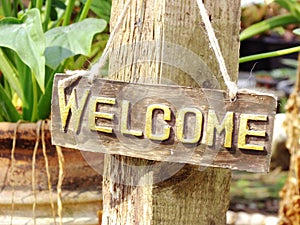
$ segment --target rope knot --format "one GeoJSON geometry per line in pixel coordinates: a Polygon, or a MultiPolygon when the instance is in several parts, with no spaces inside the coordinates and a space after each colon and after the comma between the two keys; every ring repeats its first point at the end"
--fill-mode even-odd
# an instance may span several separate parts
{"type": "Polygon", "coordinates": [[[227,85],[228,89],[228,93],[230,100],[230,102],[232,102],[236,101],[237,97],[238,89],[236,83],[235,83],[231,81],[229,81],[227,85]]]}
{"type": "Polygon", "coordinates": [[[230,101],[235,101],[238,89],[236,83],[232,82],[228,73],[223,55],[222,54],[218,40],[216,37],[214,30],[211,23],[206,9],[202,0],[197,0],[198,5],[203,22],[205,26],[211,47],[213,50],[219,65],[220,70],[223,78],[227,87],[229,93],[230,101]]]}

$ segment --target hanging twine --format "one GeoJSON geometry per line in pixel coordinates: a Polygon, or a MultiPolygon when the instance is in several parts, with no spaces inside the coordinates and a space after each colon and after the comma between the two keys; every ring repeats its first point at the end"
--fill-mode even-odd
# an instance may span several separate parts
{"type": "MultiPolygon", "coordinates": [[[[66,71],[66,74],[72,76],[59,81],[58,85],[60,86],[67,87],[71,85],[75,81],[83,76],[87,75],[89,80],[89,84],[93,82],[94,78],[98,74],[100,70],[105,64],[108,58],[108,54],[115,36],[120,28],[123,21],[128,10],[131,0],[127,0],[114,28],[111,33],[105,48],[102,55],[99,60],[98,63],[93,66],[90,71],[66,71]]],[[[200,12],[203,21],[207,32],[210,43],[215,55],[218,62],[221,74],[228,89],[230,100],[234,101],[236,98],[238,90],[236,83],[232,82],[228,73],[224,59],[217,39],[206,9],[202,1],[203,0],[197,0],[197,2],[200,12]]]]}
{"type": "Polygon", "coordinates": [[[127,0],[127,1],[125,4],[120,16],[119,17],[114,28],[111,33],[105,48],[102,55],[99,60],[97,64],[94,65],[91,69],[91,76],[93,76],[99,73],[100,69],[104,66],[108,58],[108,54],[113,42],[115,36],[121,26],[121,24],[123,21],[128,10],[131,0],[127,0]]]}
{"type": "Polygon", "coordinates": [[[93,82],[94,78],[98,74],[100,70],[105,64],[108,58],[109,54],[108,54],[113,42],[114,38],[116,34],[120,28],[123,21],[128,10],[131,0],[127,0],[121,13],[121,14],[118,19],[114,28],[110,34],[108,41],[104,50],[98,62],[93,66],[92,67],[90,71],[81,70],[73,71],[66,71],[66,75],[72,75],[69,77],[59,81],[58,84],[61,87],[65,88],[69,86],[75,81],[79,78],[80,78],[87,75],[89,80],[89,84],[93,82]]]}
{"type": "Polygon", "coordinates": [[[218,62],[221,73],[221,74],[228,89],[230,100],[233,101],[236,99],[238,89],[236,83],[232,82],[228,73],[224,59],[217,39],[213,28],[211,23],[206,9],[202,0],[197,0],[197,2],[200,12],[203,21],[207,32],[210,43],[215,55],[218,62]]]}

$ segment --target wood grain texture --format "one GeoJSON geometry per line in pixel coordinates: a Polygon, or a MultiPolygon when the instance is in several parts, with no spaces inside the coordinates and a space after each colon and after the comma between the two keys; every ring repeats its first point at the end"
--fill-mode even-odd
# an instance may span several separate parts
{"type": "Polygon", "coordinates": [[[300,56],[298,53],[298,65],[297,78],[295,84],[295,88],[293,92],[289,97],[288,101],[286,105],[286,118],[283,124],[283,127],[287,135],[286,145],[291,155],[288,176],[282,189],[279,193],[281,199],[280,203],[279,216],[279,225],[295,225],[300,223],[299,208],[299,184],[300,168],[299,164],[300,160],[300,154],[299,150],[300,144],[299,140],[300,134],[300,120],[299,116],[300,96],[299,94],[300,90],[300,56]]]}
{"type": "MultiPolygon", "coordinates": [[[[75,149],[121,155],[152,160],[186,163],[204,166],[214,166],[256,172],[268,172],[271,154],[271,142],[274,118],[276,111],[277,101],[274,97],[253,92],[242,92],[238,94],[236,101],[230,102],[225,91],[209,89],[192,88],[179,86],[138,84],[101,79],[97,79],[91,84],[87,77],[79,78],[75,85],[67,88],[65,92],[65,99],[69,99],[72,92],[76,89],[77,97],[79,103],[88,89],[89,96],[84,104],[86,109],[82,111],[79,131],[74,130],[76,122],[72,109],[67,123],[68,131],[63,131],[61,122],[59,98],[57,94],[59,81],[67,77],[63,75],[56,75],[54,86],[54,94],[52,102],[52,132],[53,144],[75,149]],[[157,141],[151,140],[145,135],[147,110],[150,105],[156,104],[167,106],[171,112],[171,120],[167,122],[163,120],[159,121],[163,114],[158,112],[154,120],[158,131],[160,126],[171,126],[170,137],[164,141],[157,141]],[[248,121],[249,130],[266,131],[266,137],[260,137],[250,136],[246,138],[248,144],[264,146],[264,151],[240,149],[238,145],[239,135],[241,128],[241,115],[267,115],[267,121],[248,121]],[[225,134],[209,133],[208,128],[208,110],[215,113],[219,119],[220,125],[227,112],[233,112],[233,123],[232,148],[224,148],[225,134]],[[191,137],[200,126],[202,135],[196,144],[186,144],[179,140],[177,128],[180,122],[178,112],[184,109],[195,109],[202,113],[202,123],[195,124],[194,116],[189,116],[184,123],[183,128],[191,137]],[[143,132],[142,136],[127,135],[122,133],[121,128],[122,122],[133,130],[143,132]],[[115,104],[99,104],[95,108],[93,99],[104,98],[108,99],[115,98],[115,104]],[[109,113],[114,116],[113,120],[100,119],[94,116],[95,111],[109,113]],[[113,129],[111,133],[92,130],[90,127],[95,125],[113,129]],[[125,101],[131,102],[127,113],[123,122],[122,113],[125,107],[121,104],[125,101]],[[215,137],[212,147],[205,144],[205,136],[213,135],[215,137]],[[217,109],[209,104],[212,100],[218,104],[217,109]],[[89,119],[92,114],[93,120],[89,119]]],[[[157,133],[163,132],[161,128],[157,133]]]]}
{"type": "MultiPolygon", "coordinates": [[[[113,51],[110,57],[109,72],[111,78],[123,81],[158,84],[158,83],[197,87],[218,88],[225,89],[216,60],[210,48],[195,0],[161,0],[132,0],[127,16],[123,21],[122,26],[113,42],[113,51]],[[144,60],[138,60],[144,55],[146,56],[144,60]]],[[[198,166],[164,163],[122,156],[107,155],[105,159],[104,171],[103,194],[104,203],[103,224],[141,224],[186,225],[201,224],[206,225],[225,224],[227,211],[229,204],[229,191],[231,174],[230,170],[215,168],[210,168],[200,171],[198,166]],[[179,169],[161,179],[156,180],[157,176],[170,171],[174,167],[179,169]]],[[[206,0],[205,4],[210,16],[226,62],[232,80],[236,81],[238,73],[239,43],[240,0],[206,0]]],[[[112,0],[112,6],[111,27],[113,27],[125,4],[125,0],[112,0]]]]}
{"type": "MultiPolygon", "coordinates": [[[[110,78],[123,81],[158,84],[171,84],[194,87],[220,88],[225,89],[224,83],[208,42],[195,0],[159,0],[132,0],[128,15],[125,19],[121,30],[114,41],[113,49],[116,49],[117,54],[111,55],[109,64],[110,78]],[[151,59],[142,63],[139,59],[143,53],[151,59]],[[144,41],[156,44],[145,45],[135,45],[144,41]],[[117,51],[123,45],[132,47],[121,51],[117,51]],[[200,58],[195,60],[190,51],[200,58]],[[189,50],[187,54],[182,48],[189,50]],[[176,46],[181,46],[179,52],[176,46]]],[[[226,212],[229,206],[229,191],[231,175],[230,170],[210,168],[200,172],[198,166],[176,164],[172,165],[121,156],[106,155],[104,170],[105,179],[103,185],[104,205],[103,224],[131,224],[194,225],[202,225],[225,224],[226,218],[226,212]],[[177,173],[171,173],[168,180],[162,179],[156,181],[156,177],[166,171],[172,171],[173,166],[181,168],[177,173]],[[153,182],[153,185],[126,185],[129,174],[143,183],[153,182]],[[127,172],[119,173],[114,172],[119,170],[127,172]],[[133,166],[128,168],[128,164],[133,166]]],[[[221,47],[232,80],[237,80],[238,70],[239,46],[240,0],[224,0],[220,1],[206,0],[205,5],[212,19],[212,23],[221,47]]],[[[113,0],[111,26],[113,27],[124,6],[125,0],[113,0]]]]}

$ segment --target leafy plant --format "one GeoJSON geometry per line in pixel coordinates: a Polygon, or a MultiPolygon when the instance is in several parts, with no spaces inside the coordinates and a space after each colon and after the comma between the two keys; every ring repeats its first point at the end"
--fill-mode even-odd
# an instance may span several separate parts
{"type": "Polygon", "coordinates": [[[24,120],[34,122],[38,120],[48,118],[50,114],[51,97],[54,74],[58,72],[64,72],[65,69],[79,69],[84,67],[88,57],[92,59],[99,57],[107,39],[107,34],[95,35],[105,31],[107,25],[106,20],[97,18],[87,18],[91,5],[102,0],[88,0],[80,2],[73,0],[68,1],[67,7],[64,2],[60,0],[46,0],[43,7],[43,1],[38,0],[30,2],[27,10],[21,3],[21,1],[14,1],[14,7],[10,7],[10,1],[6,0],[1,0],[4,17],[0,22],[0,121],[6,121],[15,122],[19,120],[24,120]],[[82,5],[78,14],[74,14],[75,5],[79,3],[82,5]],[[22,10],[16,15],[16,8],[22,10]]]}
{"type": "MultiPolygon", "coordinates": [[[[282,15],[278,15],[262,21],[252,25],[244,30],[240,35],[240,40],[242,41],[272,29],[279,27],[286,26],[292,24],[300,24],[300,2],[296,0],[275,0],[274,2],[278,3],[282,7],[286,9],[288,13],[282,15]]],[[[295,47],[271,52],[247,56],[240,58],[240,63],[266,58],[280,56],[300,51],[300,46],[295,47]]],[[[300,34],[298,29],[293,31],[297,34],[300,34]]]]}
{"type": "Polygon", "coordinates": [[[87,4],[85,3],[90,2],[90,9],[99,17],[105,19],[108,23],[110,19],[111,5],[111,0],[95,0],[91,1],[85,0],[81,0],[82,3],[87,4]]]}

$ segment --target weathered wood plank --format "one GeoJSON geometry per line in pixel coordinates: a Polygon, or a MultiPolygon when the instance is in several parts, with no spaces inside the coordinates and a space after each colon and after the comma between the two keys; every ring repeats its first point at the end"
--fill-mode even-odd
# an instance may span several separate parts
{"type": "MultiPolygon", "coordinates": [[[[119,156],[106,154],[104,165],[104,179],[103,186],[104,206],[103,223],[116,225],[127,224],[193,225],[226,224],[226,212],[229,206],[229,192],[231,173],[230,169],[210,168],[199,172],[199,166],[187,165],[174,163],[179,170],[177,174],[171,173],[163,179],[157,179],[157,175],[170,172],[170,168],[164,168],[169,163],[156,162],[124,156],[119,156]],[[155,173],[156,167],[161,167],[160,173],[155,173]],[[141,186],[146,180],[149,185],[141,186]],[[133,182],[125,182],[131,178],[133,182]]],[[[190,72],[185,72],[174,65],[166,64],[160,59],[165,57],[164,47],[161,43],[173,43],[172,47],[180,46],[189,50],[202,59],[202,60],[215,75],[220,73],[207,39],[203,24],[201,21],[196,1],[192,0],[142,0],[132,0],[127,15],[122,24],[122,28],[113,41],[113,49],[118,49],[122,46],[129,45],[134,45],[135,47],[114,55],[109,59],[109,71],[114,70],[119,72],[110,75],[110,79],[132,82],[160,84],[174,84],[193,87],[207,87],[212,88],[210,79],[200,70],[194,74],[196,78],[191,78],[190,72]],[[155,42],[155,51],[148,50],[147,46],[134,44],[143,41],[155,42]],[[144,52],[151,54],[148,61],[140,64],[139,59],[144,52]],[[118,71],[117,63],[125,69],[118,71]],[[132,54],[133,49],[136,54],[132,54]]],[[[211,17],[211,21],[215,30],[232,80],[236,82],[238,73],[239,41],[240,0],[226,0],[222,1],[206,0],[205,5],[211,17]]],[[[112,0],[111,28],[116,27],[116,22],[124,7],[125,0],[112,0]]],[[[174,53],[167,55],[171,62],[180,62],[190,68],[198,62],[185,57],[183,52],[174,51],[174,53]]],[[[216,77],[221,89],[225,88],[222,78],[216,77]]]]}
{"type": "Polygon", "coordinates": [[[52,107],[52,136],[54,144],[76,149],[89,151],[123,155],[152,160],[186,163],[205,166],[210,165],[220,167],[257,172],[264,172],[268,171],[271,153],[271,142],[274,118],[276,111],[276,100],[273,96],[243,91],[239,93],[236,101],[231,102],[228,98],[225,91],[218,90],[183,87],[179,86],[138,84],[108,80],[97,78],[91,85],[87,77],[79,78],[74,84],[66,88],[62,87],[58,88],[58,82],[67,76],[61,75],[56,75],[54,87],[52,107]],[[164,118],[169,112],[170,118],[166,120],[164,118]],[[266,132],[262,138],[259,132],[266,132]],[[72,106],[71,96],[75,96],[72,106]],[[112,118],[106,119],[107,114],[112,118]],[[98,113],[107,113],[102,116],[98,113]],[[248,118],[247,123],[243,118],[248,118]],[[65,110],[67,114],[62,114],[65,110]]]}

